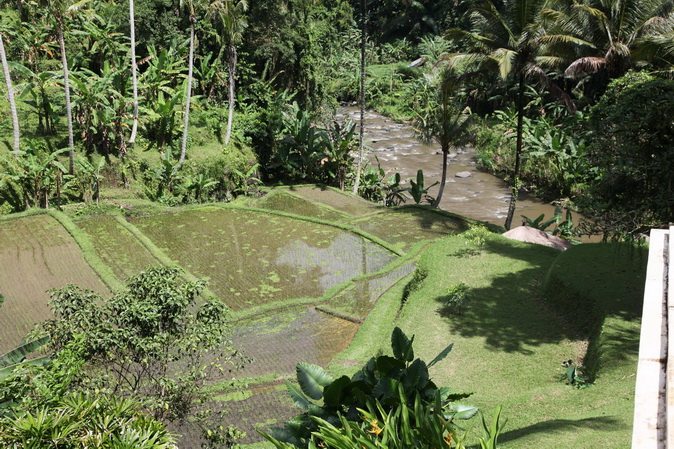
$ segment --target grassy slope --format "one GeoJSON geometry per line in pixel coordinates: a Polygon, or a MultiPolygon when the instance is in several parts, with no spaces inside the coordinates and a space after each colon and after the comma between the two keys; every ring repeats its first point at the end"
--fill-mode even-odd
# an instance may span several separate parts
{"type": "MultiPolygon", "coordinates": [[[[432,245],[421,259],[420,266],[429,269],[429,275],[419,288],[411,294],[397,322],[406,332],[416,335],[417,354],[429,360],[449,342],[454,342],[454,352],[431,371],[435,381],[459,391],[476,392],[469,401],[488,411],[502,403],[509,422],[501,440],[504,448],[613,448],[626,447],[630,438],[635,366],[632,353],[633,341],[615,339],[610,336],[636,331],[638,341],[638,324],[618,314],[610,315],[604,326],[614,334],[605,334],[604,342],[610,341],[612,346],[604,348],[600,374],[595,385],[583,390],[574,389],[558,379],[562,372],[560,362],[569,358],[578,360],[583,356],[585,343],[541,297],[542,285],[549,267],[558,254],[546,248],[514,243],[497,236],[488,238],[478,255],[465,249],[476,249],[475,245],[458,235],[444,239],[432,245]],[[466,283],[470,289],[466,306],[462,314],[443,312],[440,300],[449,287],[460,282],[466,283]]],[[[347,351],[340,355],[332,369],[349,372],[348,366],[355,366],[379,350],[388,351],[388,336],[394,324],[391,319],[398,304],[402,287],[396,286],[377,305],[347,351]]],[[[632,282],[631,274],[618,270],[617,275],[633,285],[632,299],[639,297],[639,280],[632,282]]],[[[578,282],[599,286],[603,278],[590,276],[578,282]]],[[[586,265],[583,270],[592,273],[586,265]]]]}

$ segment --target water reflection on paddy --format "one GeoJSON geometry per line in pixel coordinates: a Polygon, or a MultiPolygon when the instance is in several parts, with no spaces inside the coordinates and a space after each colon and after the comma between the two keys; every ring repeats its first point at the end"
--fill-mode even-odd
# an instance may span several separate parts
{"type": "Polygon", "coordinates": [[[197,277],[209,278],[209,288],[235,310],[275,301],[303,297],[320,297],[330,288],[357,276],[380,270],[395,257],[392,253],[357,235],[328,226],[251,211],[215,208],[206,208],[197,210],[186,210],[136,219],[134,223],[167,254],[197,277]]]}

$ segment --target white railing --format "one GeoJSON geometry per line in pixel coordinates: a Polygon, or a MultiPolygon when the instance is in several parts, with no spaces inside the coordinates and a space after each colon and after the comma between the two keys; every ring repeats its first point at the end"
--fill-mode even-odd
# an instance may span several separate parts
{"type": "Polygon", "coordinates": [[[652,230],[650,236],[650,244],[641,327],[639,354],[636,383],[632,449],[664,449],[670,447],[674,449],[674,301],[668,302],[669,292],[674,296],[674,226],[667,230],[652,230]],[[667,357],[671,349],[673,357],[667,357]]]}

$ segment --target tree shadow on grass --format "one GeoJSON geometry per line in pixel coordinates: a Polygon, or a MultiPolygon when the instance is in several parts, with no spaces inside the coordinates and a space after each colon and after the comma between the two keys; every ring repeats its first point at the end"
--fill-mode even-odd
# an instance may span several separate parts
{"type": "Polygon", "coordinates": [[[509,431],[502,433],[499,437],[499,442],[506,443],[521,438],[540,433],[549,434],[553,434],[561,432],[567,432],[586,428],[588,429],[610,431],[619,429],[623,425],[620,421],[611,417],[599,416],[595,417],[585,418],[576,420],[564,419],[555,419],[539,422],[522,428],[509,431]]]}
{"type": "MultiPolygon", "coordinates": [[[[464,337],[484,337],[488,347],[508,352],[527,354],[533,353],[525,346],[538,346],[543,344],[556,343],[573,335],[573,331],[541,300],[540,293],[545,274],[557,253],[549,248],[518,245],[487,239],[480,251],[497,254],[509,259],[526,260],[532,267],[502,274],[494,278],[488,287],[470,289],[467,293],[464,309],[458,315],[442,307],[443,314],[453,325],[453,331],[464,337]]],[[[462,257],[461,265],[475,264],[479,268],[484,261],[477,253],[461,250],[452,256],[462,257]]],[[[434,299],[444,305],[446,296],[439,296],[434,299]]]]}

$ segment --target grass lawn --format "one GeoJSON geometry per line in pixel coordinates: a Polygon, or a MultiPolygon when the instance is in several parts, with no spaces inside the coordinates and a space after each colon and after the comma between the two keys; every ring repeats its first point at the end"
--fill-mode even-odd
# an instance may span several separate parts
{"type": "MultiPolygon", "coordinates": [[[[348,349],[337,357],[332,366],[334,372],[349,373],[379,350],[390,352],[388,337],[395,324],[414,336],[417,356],[430,360],[451,341],[455,348],[449,357],[432,369],[431,374],[437,384],[462,392],[475,392],[467,402],[478,406],[488,414],[499,404],[503,405],[508,424],[500,440],[504,448],[622,448],[630,445],[640,310],[646,259],[638,250],[618,252],[608,245],[582,245],[561,255],[547,248],[513,242],[495,235],[470,239],[463,236],[448,237],[432,244],[419,261],[418,268],[429,274],[409,296],[397,319],[392,319],[400,305],[404,285],[398,284],[381,298],[348,349]],[[581,329],[556,303],[557,297],[546,293],[545,280],[559,277],[565,280],[564,289],[578,292],[574,300],[596,302],[600,311],[600,329],[581,329]],[[581,363],[590,339],[590,358],[599,358],[596,382],[580,390],[564,383],[561,361],[571,359],[581,363]],[[442,304],[451,286],[464,282],[469,289],[462,309],[449,309],[442,304]],[[547,276],[554,262],[554,276],[547,276]]],[[[469,426],[480,427],[475,419],[469,426]]]]}

